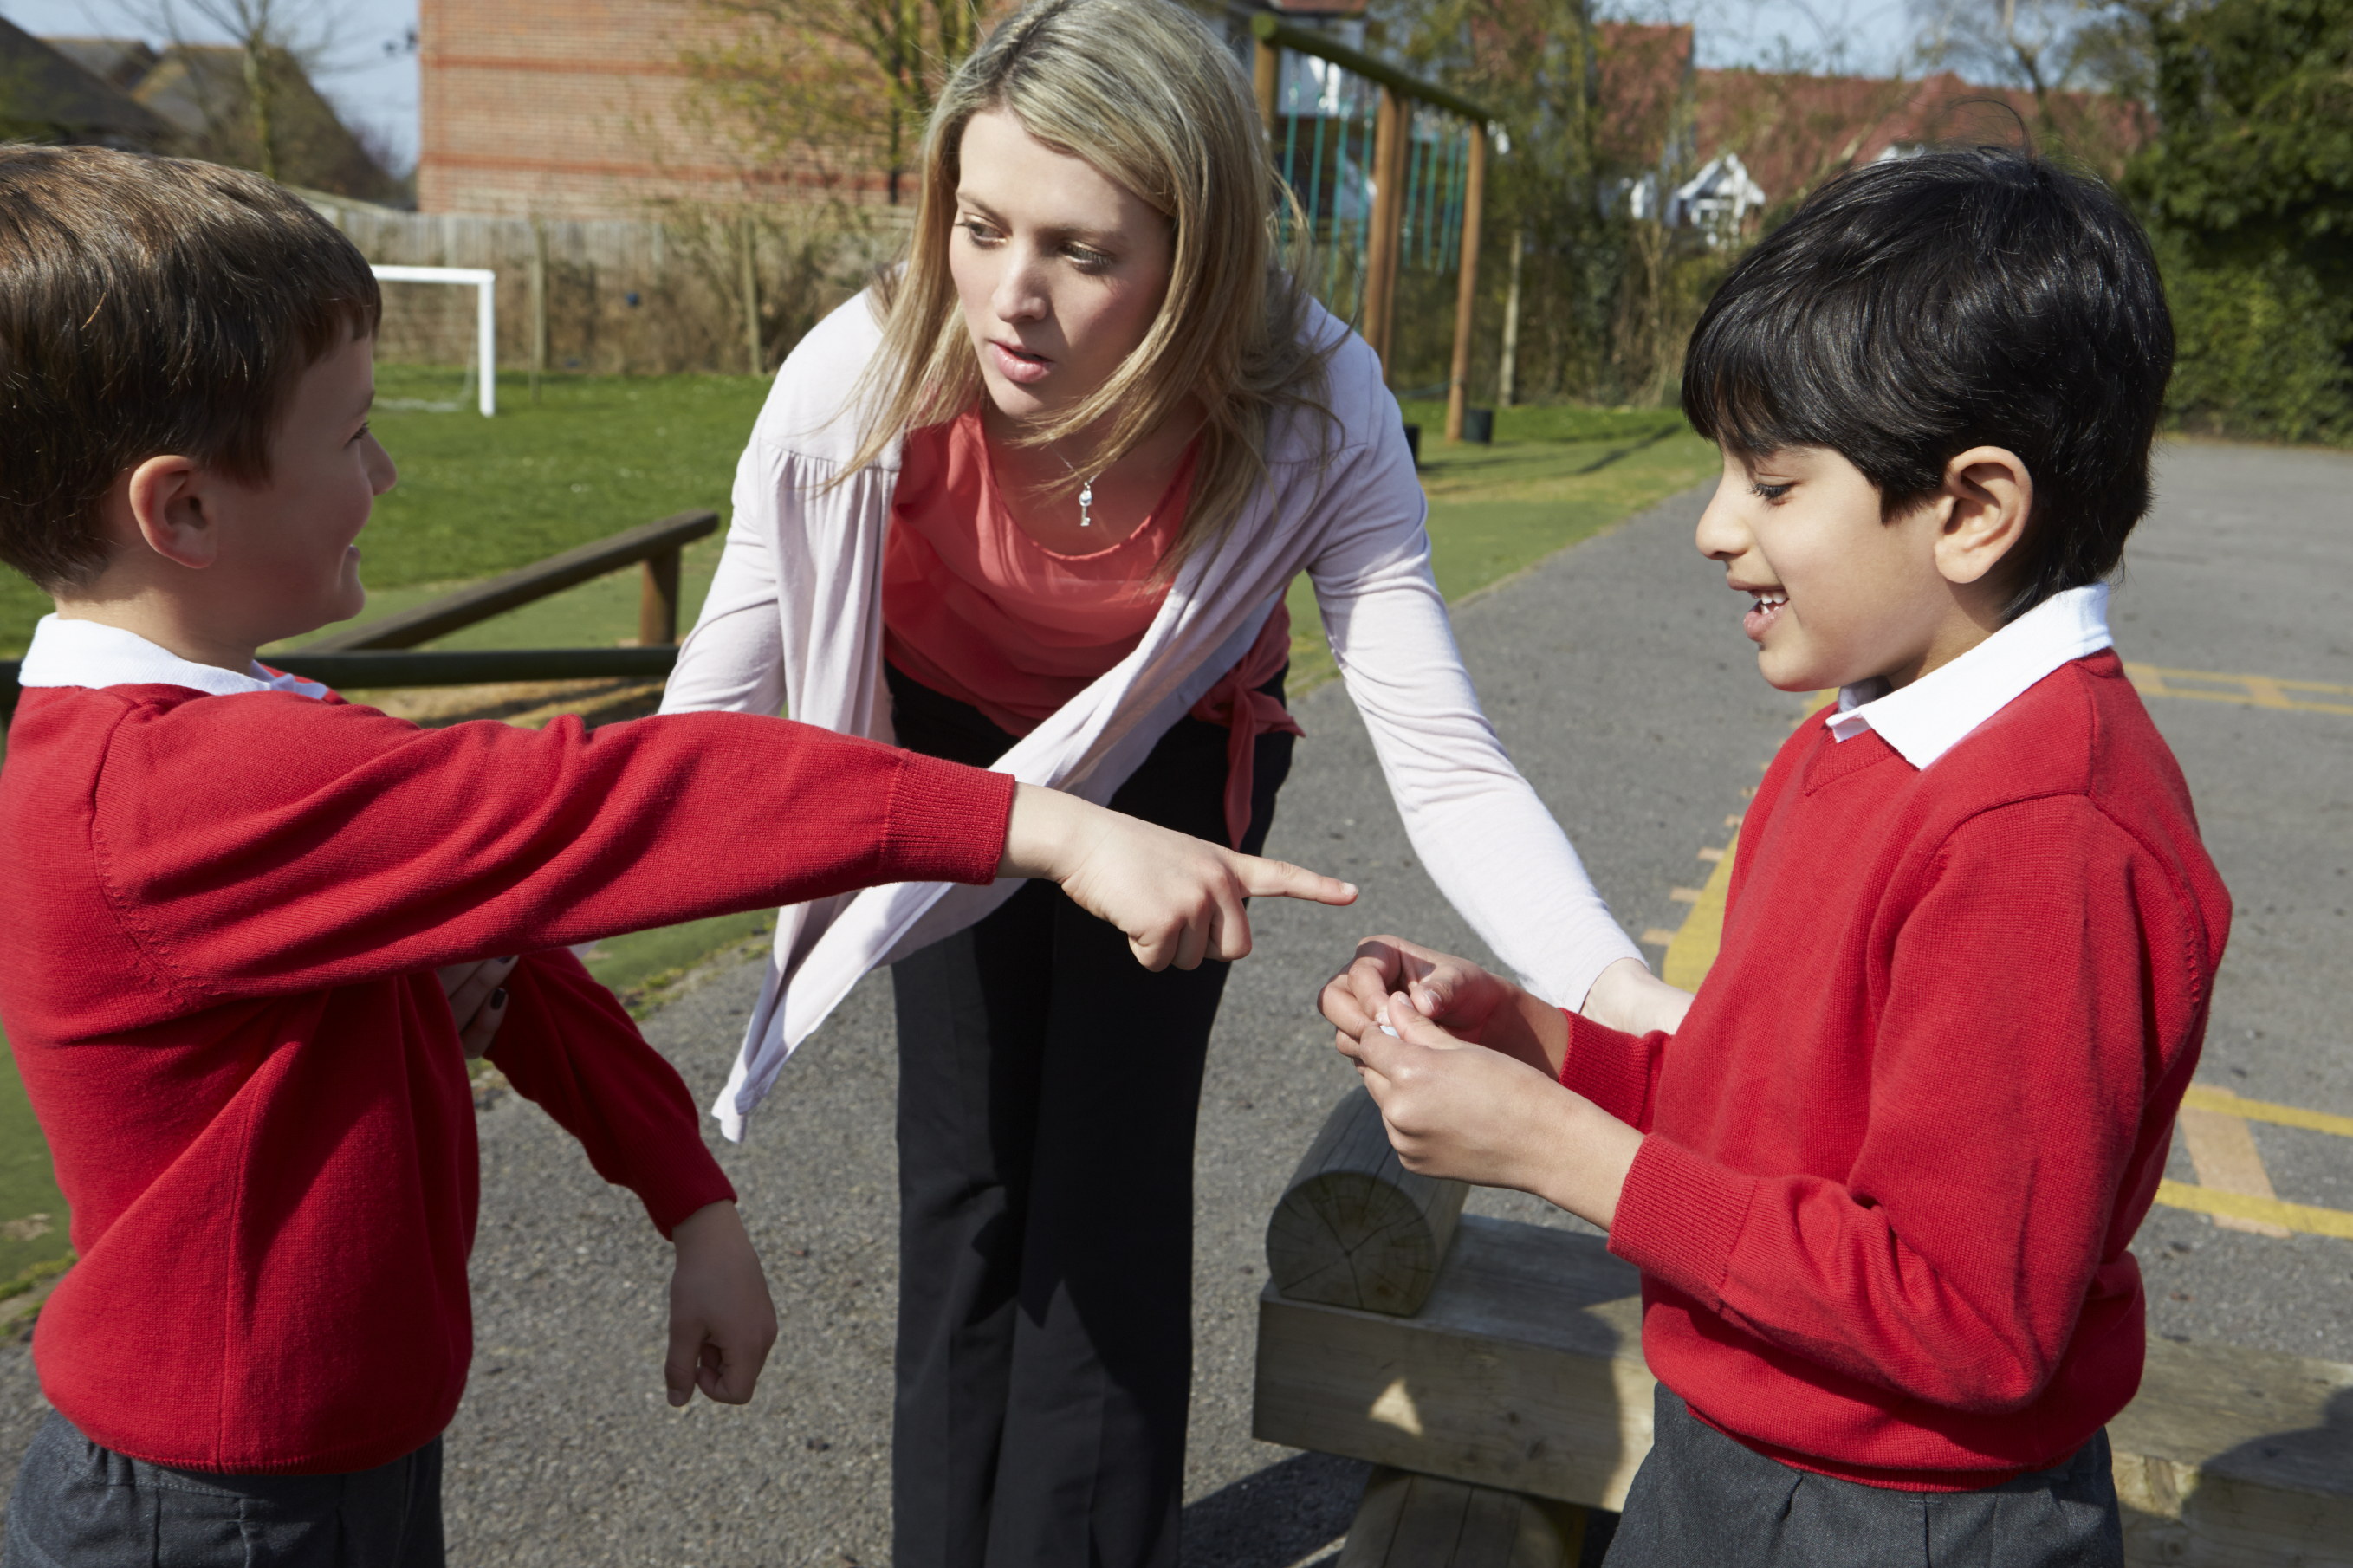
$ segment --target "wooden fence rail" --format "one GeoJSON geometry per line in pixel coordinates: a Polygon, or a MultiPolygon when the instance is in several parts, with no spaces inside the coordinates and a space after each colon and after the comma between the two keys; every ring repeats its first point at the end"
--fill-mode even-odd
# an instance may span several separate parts
{"type": "MultiPolygon", "coordinates": [[[[667,676],[676,660],[682,547],[716,531],[717,513],[699,509],[638,526],[402,612],[270,657],[271,667],[340,689],[360,689],[583,679],[655,679],[667,676]],[[644,568],[638,647],[405,651],[618,569],[640,563],[644,568]]],[[[19,660],[0,661],[0,723],[12,717],[19,696],[19,660]]]]}

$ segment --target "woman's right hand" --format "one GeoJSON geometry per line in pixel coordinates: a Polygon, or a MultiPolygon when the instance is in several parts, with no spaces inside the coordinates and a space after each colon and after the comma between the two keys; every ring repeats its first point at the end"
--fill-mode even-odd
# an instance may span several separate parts
{"type": "Polygon", "coordinates": [[[1243,900],[1250,896],[1285,896],[1335,905],[1350,904],[1357,895],[1356,887],[1289,864],[1249,856],[1095,805],[1060,791],[1025,784],[1017,789],[998,875],[1053,879],[1077,904],[1127,932],[1132,951],[1146,970],[1193,969],[1206,958],[1229,962],[1248,955],[1252,942],[1243,900]]]}
{"type": "Polygon", "coordinates": [[[1415,1011],[1457,1037],[1514,1058],[1556,1078],[1567,1053],[1567,1026],[1557,1010],[1472,961],[1431,950],[1396,936],[1380,935],[1361,942],[1351,964],[1327,983],[1319,998],[1320,1011],[1334,1026],[1343,1051],[1384,1016],[1391,996],[1401,994],[1415,1011]]]}

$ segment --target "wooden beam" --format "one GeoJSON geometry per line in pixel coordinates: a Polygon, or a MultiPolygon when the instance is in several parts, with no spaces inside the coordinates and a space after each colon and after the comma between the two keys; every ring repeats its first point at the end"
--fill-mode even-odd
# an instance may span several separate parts
{"type": "Polygon", "coordinates": [[[1261,11],[1251,16],[1250,30],[1259,43],[1289,49],[1331,61],[1356,75],[1475,123],[1491,123],[1498,118],[1492,110],[1470,100],[1415,78],[1389,63],[1335,42],[1319,33],[1261,11]]]}
{"type": "Polygon", "coordinates": [[[1377,1106],[1360,1087],[1335,1104],[1271,1215],[1265,1243],[1271,1279],[1284,1297],[1394,1314],[1411,1314],[1420,1308],[1436,1282],[1467,1193],[1464,1184],[1417,1175],[1400,1166],[1377,1106]]]}
{"type": "Polygon", "coordinates": [[[681,574],[681,549],[674,544],[644,559],[641,588],[638,639],[640,646],[652,647],[677,644],[681,574]]]}
{"type": "Polygon", "coordinates": [[[1385,85],[1381,89],[1377,110],[1373,164],[1376,192],[1367,251],[1361,331],[1379,356],[1385,378],[1388,371],[1395,274],[1398,258],[1397,235],[1402,220],[1402,150],[1406,139],[1403,107],[1398,93],[1385,85]]]}
{"type": "Polygon", "coordinates": [[[1650,1444],[1653,1382],[1640,1355],[1639,1273],[1608,1253],[1602,1238],[1467,1215],[1460,1221],[1446,1267],[1419,1315],[1400,1318],[1287,1300],[1270,1288],[1261,1295],[1252,1431],[1261,1440],[1359,1458],[1423,1474],[1615,1510],[1650,1444]]]}
{"type": "MultiPolygon", "coordinates": [[[[1253,1432],[1261,1438],[1500,1489],[1616,1510],[1650,1445],[1653,1383],[1641,1357],[1639,1277],[1595,1236],[1465,1215],[1439,1282],[1417,1317],[1398,1318],[1262,1295],[1253,1432]]],[[[2137,1396],[2108,1426],[2130,1563],[2303,1564],[2353,1568],[2353,1366],[2220,1344],[2185,1344],[2152,1338],[2137,1396]]]]}
{"type": "Polygon", "coordinates": [[[1279,46],[1261,37],[1254,41],[1253,86],[1264,130],[1271,144],[1277,127],[1281,50],[1279,46]]]}
{"type": "Polygon", "coordinates": [[[701,510],[683,512],[592,542],[396,615],[375,620],[305,644],[301,652],[311,654],[355,650],[414,647],[558,591],[646,560],[716,531],[719,518],[713,510],[701,510]]]}
{"type": "Polygon", "coordinates": [[[1483,182],[1486,138],[1482,127],[1470,127],[1470,142],[1461,233],[1457,305],[1444,438],[1456,443],[1461,439],[1467,399],[1467,383],[1476,298],[1480,237],[1483,206],[1483,182]]]}
{"type": "Polygon", "coordinates": [[[1335,1568],[1576,1568],[1582,1554],[1588,1518],[1583,1508],[1381,1467],[1372,1471],[1335,1568]]]}
{"type": "Polygon", "coordinates": [[[675,647],[504,649],[364,651],[322,654],[300,651],[265,658],[266,666],[345,690],[583,679],[662,679],[674,668],[677,653],[675,647]]]}

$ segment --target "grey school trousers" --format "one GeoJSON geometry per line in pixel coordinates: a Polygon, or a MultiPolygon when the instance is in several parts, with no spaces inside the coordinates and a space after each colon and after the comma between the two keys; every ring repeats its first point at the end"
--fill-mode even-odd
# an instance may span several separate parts
{"type": "Polygon", "coordinates": [[[52,1409],[27,1452],[8,1503],[3,1568],[440,1568],[445,1563],[440,1496],[442,1444],[438,1437],[408,1456],[369,1470],[332,1475],[220,1475],[160,1467],[123,1457],[96,1444],[52,1409]]]}
{"type": "Polygon", "coordinates": [[[1656,1391],[1654,1447],[1636,1474],[1604,1568],[2123,1568],[2121,1523],[2105,1433],[2097,1434],[2061,1465],[1989,1489],[1960,1493],[1922,1493],[1878,1488],[1799,1471],[1747,1448],[1691,1415],[1684,1402],[1662,1384],[1656,1391]]]}

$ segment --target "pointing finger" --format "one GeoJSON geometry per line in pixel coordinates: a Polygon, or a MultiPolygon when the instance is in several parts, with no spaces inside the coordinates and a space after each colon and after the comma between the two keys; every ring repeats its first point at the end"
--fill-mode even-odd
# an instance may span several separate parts
{"type": "Polygon", "coordinates": [[[1282,896],[1337,906],[1350,904],[1359,893],[1355,885],[1284,862],[1252,857],[1235,855],[1236,871],[1246,890],[1252,896],[1282,896]]]}

